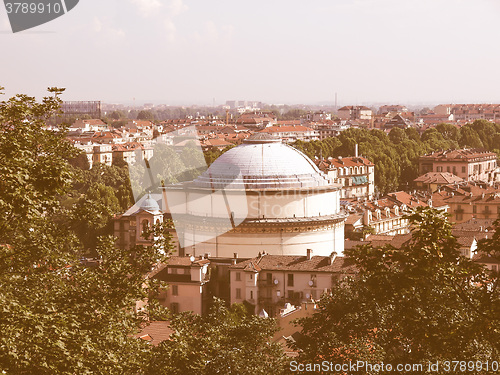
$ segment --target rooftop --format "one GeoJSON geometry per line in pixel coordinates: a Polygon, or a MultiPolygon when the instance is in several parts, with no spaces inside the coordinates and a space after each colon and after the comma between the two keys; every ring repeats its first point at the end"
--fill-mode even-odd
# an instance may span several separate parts
{"type": "Polygon", "coordinates": [[[266,271],[284,271],[325,272],[336,272],[355,273],[356,269],[354,265],[354,261],[348,258],[340,257],[336,257],[332,263],[330,257],[320,256],[313,256],[309,259],[305,256],[290,256],[265,254],[258,257],[243,261],[229,268],[255,272],[266,271]]]}

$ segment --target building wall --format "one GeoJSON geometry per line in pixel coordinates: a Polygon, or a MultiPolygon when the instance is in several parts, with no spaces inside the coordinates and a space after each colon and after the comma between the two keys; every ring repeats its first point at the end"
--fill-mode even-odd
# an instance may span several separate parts
{"type": "Polygon", "coordinates": [[[485,201],[473,202],[462,202],[460,203],[449,201],[447,203],[450,207],[449,211],[451,215],[450,220],[456,223],[461,223],[469,220],[473,218],[480,219],[493,219],[500,218],[500,199],[496,199],[489,202],[485,201]]]}
{"type": "Polygon", "coordinates": [[[258,314],[263,308],[271,316],[275,316],[279,311],[287,302],[299,307],[302,302],[312,299],[318,300],[324,293],[330,291],[334,283],[338,281],[340,276],[333,273],[308,271],[274,271],[263,270],[258,273],[239,270],[230,270],[230,303],[241,303],[245,300],[257,306],[254,313],[258,314]],[[292,285],[289,284],[289,275],[292,275],[293,281],[292,285]],[[240,275],[240,280],[238,280],[238,272],[240,275]],[[271,279],[267,278],[270,273],[271,279]]]}
{"type": "Polygon", "coordinates": [[[161,292],[159,296],[160,303],[164,306],[172,310],[172,303],[177,304],[178,312],[191,311],[200,315],[203,313],[203,300],[204,286],[195,283],[185,284],[181,283],[169,282],[169,288],[161,292]],[[173,286],[177,286],[177,295],[172,294],[174,290],[173,286]]]}
{"type": "Polygon", "coordinates": [[[324,216],[338,214],[340,210],[339,199],[339,191],[308,191],[302,192],[298,191],[267,193],[262,192],[258,193],[243,191],[235,191],[226,190],[224,195],[220,190],[210,194],[205,190],[184,190],[167,190],[168,212],[174,214],[188,214],[203,217],[228,218],[228,210],[226,200],[229,204],[230,212],[234,212],[235,217],[243,219],[260,218],[283,218],[324,216]]]}
{"type": "Polygon", "coordinates": [[[454,161],[452,160],[446,161],[420,160],[420,174],[424,174],[428,172],[450,172],[462,178],[466,181],[475,181],[479,180],[484,181],[488,181],[492,179],[492,175],[497,167],[497,160],[488,160],[472,162],[462,161],[454,161]]]}
{"type": "Polygon", "coordinates": [[[304,254],[308,248],[313,248],[315,255],[329,256],[334,250],[340,257],[344,250],[344,221],[324,227],[314,223],[304,229],[299,229],[289,225],[286,230],[279,229],[275,231],[267,230],[254,231],[246,233],[242,231],[232,231],[220,234],[208,231],[201,233],[199,227],[195,234],[192,230],[177,231],[177,235],[184,235],[185,237],[181,243],[185,244],[184,254],[201,255],[208,253],[213,257],[231,258],[236,252],[240,257],[247,258],[256,257],[259,252],[265,251],[270,254],[277,255],[291,255],[304,254]],[[207,236],[205,241],[197,242],[206,238],[202,236],[207,236]],[[193,237],[196,241],[193,247],[193,237]]]}
{"type": "Polygon", "coordinates": [[[328,176],[336,183],[341,184],[340,198],[356,198],[361,197],[369,199],[372,199],[375,191],[374,166],[358,166],[356,167],[334,168],[327,171],[328,176]],[[368,183],[359,185],[354,185],[353,181],[353,177],[361,177],[363,176],[367,178],[368,183]]]}

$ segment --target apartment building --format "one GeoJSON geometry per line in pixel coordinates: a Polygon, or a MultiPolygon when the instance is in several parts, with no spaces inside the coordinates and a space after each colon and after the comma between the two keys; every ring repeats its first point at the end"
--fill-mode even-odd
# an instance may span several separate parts
{"type": "Polygon", "coordinates": [[[345,120],[371,120],[373,115],[373,111],[369,108],[365,106],[344,106],[338,110],[338,118],[345,120]]]}
{"type": "Polygon", "coordinates": [[[341,184],[341,198],[350,199],[363,198],[372,199],[375,191],[375,186],[374,175],[375,165],[366,158],[358,156],[352,157],[345,157],[329,158],[325,160],[316,160],[315,162],[319,169],[328,175],[336,183],[341,184]]]}
{"type": "Polygon", "coordinates": [[[167,283],[169,287],[161,289],[158,298],[161,304],[169,309],[174,313],[189,311],[202,315],[207,312],[211,296],[208,287],[210,280],[210,261],[202,256],[197,258],[193,257],[182,257],[174,256],[169,258],[168,264],[163,264],[158,267],[151,273],[150,277],[167,283]]]}
{"type": "Polygon", "coordinates": [[[419,158],[419,170],[421,175],[431,172],[449,172],[467,181],[479,181],[486,182],[491,184],[497,180],[497,156],[495,153],[486,151],[481,149],[461,149],[459,150],[452,150],[436,151],[419,158]]]}
{"type": "Polygon", "coordinates": [[[355,276],[356,270],[352,261],[343,257],[338,257],[334,254],[328,257],[322,256],[313,256],[313,251],[309,249],[305,256],[289,256],[271,255],[264,253],[254,258],[236,263],[229,267],[230,281],[230,303],[243,303],[257,315],[264,310],[271,317],[277,316],[286,303],[296,306],[300,306],[301,302],[319,299],[323,293],[327,293],[331,290],[332,286],[348,276],[355,276]]]}

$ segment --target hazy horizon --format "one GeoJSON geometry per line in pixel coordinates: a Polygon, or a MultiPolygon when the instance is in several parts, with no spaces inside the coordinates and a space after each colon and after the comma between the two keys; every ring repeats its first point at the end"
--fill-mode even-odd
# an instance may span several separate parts
{"type": "Polygon", "coordinates": [[[42,97],[49,86],[66,87],[63,100],[99,100],[109,103],[135,104],[205,105],[222,104],[229,100],[251,100],[282,104],[333,105],[337,93],[339,106],[369,104],[435,105],[441,103],[500,103],[500,94],[496,89],[500,84],[500,51],[495,46],[498,40],[496,23],[500,10],[500,3],[495,0],[477,0],[473,2],[461,0],[350,0],[301,2],[294,0],[238,2],[226,0],[199,1],[191,0],[110,0],[105,2],[82,0],[72,11],[54,21],[25,32],[11,34],[5,7],[0,7],[0,39],[4,57],[0,63],[0,86],[6,87],[4,99],[18,93],[42,97]]]}

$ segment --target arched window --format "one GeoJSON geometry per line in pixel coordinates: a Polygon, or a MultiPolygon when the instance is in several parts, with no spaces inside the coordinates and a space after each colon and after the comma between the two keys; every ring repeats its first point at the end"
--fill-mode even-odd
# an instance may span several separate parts
{"type": "Polygon", "coordinates": [[[142,222],[142,236],[147,239],[149,237],[144,233],[147,232],[149,229],[149,221],[146,219],[145,218],[142,222]]]}

